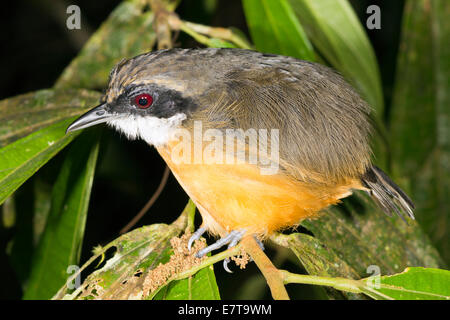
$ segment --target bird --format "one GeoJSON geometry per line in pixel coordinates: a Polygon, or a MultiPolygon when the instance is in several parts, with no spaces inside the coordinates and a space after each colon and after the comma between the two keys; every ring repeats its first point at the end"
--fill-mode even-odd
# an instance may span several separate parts
{"type": "MultiPolygon", "coordinates": [[[[371,107],[338,72],[327,66],[286,56],[234,48],[176,48],[148,52],[119,62],[111,71],[107,89],[98,106],[79,117],[67,129],[67,133],[104,123],[120,132],[130,139],[141,139],[155,147],[185,191],[196,205],[202,217],[202,223],[189,240],[189,249],[206,231],[220,239],[196,253],[197,258],[224,246],[233,247],[246,235],[254,236],[260,244],[273,233],[299,225],[302,220],[317,217],[325,208],[337,204],[356,190],[366,191],[386,214],[404,216],[414,219],[414,203],[384,172],[373,163],[370,142],[372,127],[370,119],[371,107]]],[[[223,266],[228,270],[226,258],[223,266]]]]}

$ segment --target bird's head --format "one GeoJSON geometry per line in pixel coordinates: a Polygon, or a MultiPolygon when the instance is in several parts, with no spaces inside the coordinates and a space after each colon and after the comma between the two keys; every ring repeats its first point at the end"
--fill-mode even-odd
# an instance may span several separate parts
{"type": "Polygon", "coordinates": [[[141,138],[150,144],[157,146],[166,142],[172,129],[180,126],[199,106],[198,100],[210,87],[214,87],[214,82],[218,77],[208,76],[213,74],[214,64],[199,51],[188,49],[172,49],[152,52],[122,61],[115,66],[111,72],[107,91],[102,99],[101,104],[80,117],[68,127],[67,132],[78,130],[102,123],[106,123],[124,134],[131,139],[141,138]]]}

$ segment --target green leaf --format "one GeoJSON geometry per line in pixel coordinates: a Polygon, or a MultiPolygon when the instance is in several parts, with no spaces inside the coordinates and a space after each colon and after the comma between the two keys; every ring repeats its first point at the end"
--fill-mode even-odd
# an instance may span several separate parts
{"type": "Polygon", "coordinates": [[[49,160],[69,143],[77,134],[65,136],[64,132],[71,121],[66,120],[50,126],[26,137],[1,149],[0,150],[0,204],[41,167],[49,160]]]}
{"type": "Polygon", "coordinates": [[[315,235],[314,236],[331,249],[342,259],[358,273],[361,278],[367,274],[367,268],[371,265],[379,266],[382,274],[393,274],[401,271],[410,266],[434,267],[435,268],[442,267],[443,263],[437,251],[431,244],[428,238],[415,221],[410,220],[406,223],[396,216],[389,217],[378,208],[371,198],[361,192],[357,192],[353,197],[344,200],[344,205],[340,207],[334,207],[326,210],[318,220],[306,220],[301,223],[315,235]]]}
{"type": "Polygon", "coordinates": [[[160,290],[153,300],[219,300],[220,298],[219,292],[215,278],[213,266],[210,266],[202,269],[190,278],[171,282],[166,286],[160,290]]]}
{"type": "MultiPolygon", "coordinates": [[[[370,265],[379,268],[381,274],[389,275],[400,272],[409,266],[416,266],[437,268],[442,267],[443,263],[437,251],[431,244],[427,236],[414,221],[405,222],[397,217],[388,217],[376,207],[372,200],[358,191],[354,196],[343,200],[343,205],[325,210],[319,218],[312,220],[305,220],[300,224],[313,233],[314,238],[302,235],[279,236],[274,239],[280,244],[290,248],[298,257],[303,266],[311,275],[322,276],[341,277],[349,279],[359,279],[367,277],[370,272],[370,265]]],[[[359,298],[362,297],[348,293],[347,298],[359,298]]],[[[328,291],[335,298],[337,293],[328,291]]]]}
{"type": "Polygon", "coordinates": [[[71,265],[76,265],[79,259],[84,232],[87,212],[98,153],[99,145],[99,138],[98,131],[91,131],[83,134],[70,148],[65,159],[53,189],[51,207],[44,232],[33,257],[32,263],[33,267],[23,299],[49,299],[55,292],[68,278],[67,268],[71,265]]]}
{"type": "Polygon", "coordinates": [[[3,206],[12,200],[14,203],[16,217],[14,238],[13,236],[12,243],[8,251],[9,262],[14,269],[17,277],[24,288],[32,268],[32,254],[40,240],[50,211],[51,199],[51,184],[40,177],[40,175],[35,175],[20,187],[18,191],[4,202],[3,206]]]}
{"type": "MultiPolygon", "coordinates": [[[[59,299],[149,299],[156,293],[155,299],[219,299],[219,294],[214,274],[212,267],[207,267],[202,269],[190,278],[168,282],[168,279],[162,279],[158,291],[150,292],[146,289],[152,282],[152,270],[161,265],[168,263],[173,253],[173,249],[170,242],[172,238],[178,237],[188,225],[188,213],[193,210],[191,203],[188,203],[184,212],[172,225],[156,224],[139,228],[121,236],[102,249],[103,253],[113,247],[117,249],[113,257],[106,261],[105,265],[88,276],[81,286],[71,294],[64,296],[65,288],[62,288],[54,298],[59,299]]],[[[92,262],[102,254],[100,253],[93,257],[83,268],[92,262]]]]}
{"type": "MultiPolygon", "coordinates": [[[[285,246],[289,246],[309,274],[328,277],[343,277],[352,279],[359,278],[358,272],[344,260],[339,257],[335,251],[322,243],[317,239],[308,235],[300,233],[295,233],[288,235],[281,235],[277,240],[285,242],[285,246]]],[[[341,293],[340,291],[328,289],[328,294],[336,299],[342,299],[344,297],[351,299],[359,299],[362,297],[351,293],[341,293]]]]}
{"type": "Polygon", "coordinates": [[[418,220],[430,236],[448,264],[450,263],[450,243],[448,235],[448,227],[450,223],[450,81],[450,49],[448,42],[450,35],[450,26],[447,19],[450,14],[450,2],[443,0],[431,1],[406,1],[398,58],[391,123],[392,158],[394,162],[393,170],[395,175],[406,190],[410,190],[410,194],[417,207],[416,214],[418,220]]]}
{"type": "Polygon", "coordinates": [[[450,271],[440,269],[413,267],[407,268],[401,273],[390,276],[375,277],[362,280],[365,284],[360,289],[366,294],[375,299],[415,300],[450,300],[450,271]]]}
{"type": "MultiPolygon", "coordinates": [[[[36,105],[36,112],[41,112],[46,114],[43,118],[41,126],[48,125],[48,126],[0,149],[0,204],[40,168],[77,136],[79,132],[67,135],[65,133],[66,128],[74,119],[73,115],[81,113],[96,104],[99,94],[94,92],[88,92],[84,90],[52,91],[45,90],[30,94],[23,95],[2,101],[0,105],[4,107],[13,103],[32,100],[33,104],[28,105],[31,111],[36,105]],[[70,110],[56,111],[45,110],[46,104],[60,110],[65,107],[70,110]],[[67,120],[59,120],[71,117],[67,120]]],[[[25,133],[37,128],[32,124],[28,125],[30,114],[24,109],[17,118],[10,120],[24,130],[19,130],[13,135],[8,136],[7,140],[15,139],[25,133]]],[[[9,126],[9,122],[3,122],[0,131],[9,126]]],[[[2,109],[4,117],[8,118],[6,111],[2,109]]]]}
{"type": "Polygon", "coordinates": [[[381,119],[383,112],[383,96],[379,71],[375,55],[367,36],[362,26],[348,1],[344,0],[289,0],[295,13],[309,38],[322,56],[335,68],[345,76],[376,111],[377,117],[381,119]]]}
{"type": "MultiPolygon", "coordinates": [[[[166,263],[170,257],[170,239],[178,235],[182,231],[176,226],[161,224],[146,226],[134,230],[121,236],[103,248],[103,252],[112,247],[117,248],[112,258],[108,259],[102,268],[95,271],[88,276],[81,286],[71,295],[66,296],[64,299],[135,299],[142,293],[143,279],[144,272],[148,269],[153,269],[161,263],[166,263]]],[[[55,298],[59,299],[63,297],[59,293],[55,298]]]]}
{"type": "Polygon", "coordinates": [[[15,141],[20,138],[40,129],[65,119],[71,118],[84,112],[96,105],[100,97],[99,93],[92,91],[76,89],[57,90],[49,89],[46,89],[28,93],[5,99],[0,101],[0,148],[15,141]]]}
{"type": "Polygon", "coordinates": [[[156,37],[152,25],[154,16],[151,11],[142,12],[145,4],[143,1],[124,1],[114,10],[110,16],[91,37],[80,53],[70,64],[64,71],[56,83],[54,88],[70,87],[98,89],[107,86],[108,76],[113,66],[119,62],[122,58],[130,58],[139,54],[150,51],[154,44],[156,37]]]}
{"type": "Polygon", "coordinates": [[[308,39],[292,9],[290,3],[286,0],[243,0],[243,6],[250,33],[257,50],[264,52],[281,54],[311,61],[315,60],[313,48],[308,39]]]}

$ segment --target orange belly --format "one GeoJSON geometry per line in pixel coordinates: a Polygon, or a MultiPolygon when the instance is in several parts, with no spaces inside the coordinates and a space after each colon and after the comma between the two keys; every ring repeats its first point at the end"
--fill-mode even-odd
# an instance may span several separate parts
{"type": "Polygon", "coordinates": [[[349,195],[354,183],[347,183],[342,185],[329,187],[313,187],[305,183],[294,180],[283,174],[269,175],[261,175],[258,167],[250,164],[175,164],[171,159],[169,148],[158,148],[158,152],[162,156],[181,185],[197,206],[203,218],[202,226],[212,233],[223,236],[232,230],[244,229],[249,233],[264,237],[275,231],[288,227],[297,225],[303,219],[314,216],[322,209],[339,201],[339,199],[349,195]]]}

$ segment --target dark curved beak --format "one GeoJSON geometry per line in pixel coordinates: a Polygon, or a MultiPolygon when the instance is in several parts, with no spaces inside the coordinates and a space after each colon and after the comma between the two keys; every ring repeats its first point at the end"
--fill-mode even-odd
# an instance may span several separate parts
{"type": "Polygon", "coordinates": [[[98,106],[82,115],[69,126],[66,130],[66,134],[71,132],[89,127],[93,126],[97,124],[103,123],[115,117],[115,116],[106,110],[106,103],[105,103],[98,106]]]}

